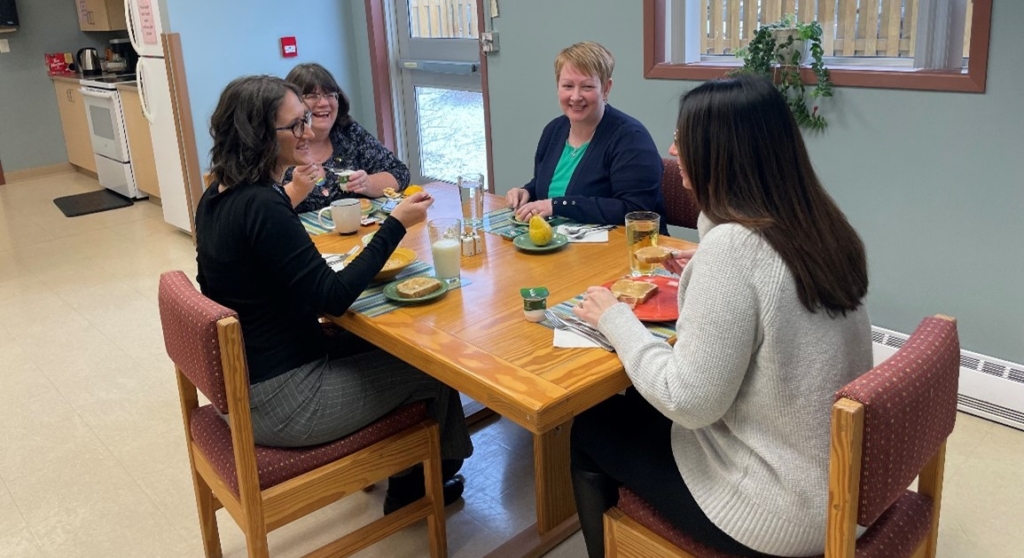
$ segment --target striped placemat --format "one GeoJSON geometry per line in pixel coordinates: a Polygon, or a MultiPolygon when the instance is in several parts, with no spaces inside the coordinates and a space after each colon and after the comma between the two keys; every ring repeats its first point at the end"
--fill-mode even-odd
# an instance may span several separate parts
{"type": "MultiPolygon", "coordinates": [[[[418,276],[429,276],[434,274],[434,268],[426,262],[420,261],[415,261],[399,273],[394,279],[384,282],[371,284],[357,299],[349,308],[355,311],[370,317],[383,315],[398,308],[402,305],[387,298],[383,293],[384,287],[391,282],[418,276]]],[[[449,286],[449,291],[472,283],[467,279],[463,278],[459,283],[449,286]]]]}
{"type": "MultiPolygon", "coordinates": [[[[675,322],[644,322],[644,324],[651,333],[662,340],[666,340],[676,335],[675,322]]],[[[571,299],[558,304],[551,308],[552,311],[561,316],[575,316],[572,312],[572,308],[580,304],[584,296],[582,293],[571,299]]],[[[550,329],[554,329],[553,324],[546,320],[540,322],[540,324],[550,329]]]]}
{"type": "MultiPolygon", "coordinates": [[[[502,236],[508,239],[512,239],[519,235],[528,232],[528,226],[518,223],[514,219],[514,211],[510,208],[504,208],[484,214],[482,229],[486,232],[502,236]]],[[[554,227],[564,224],[575,225],[579,224],[565,217],[554,217],[548,221],[554,227]]]]}
{"type": "Polygon", "coordinates": [[[509,233],[515,232],[519,234],[526,231],[526,228],[519,225],[514,222],[514,211],[510,208],[504,208],[484,214],[482,229],[487,232],[507,237],[509,233]]]}
{"type": "Polygon", "coordinates": [[[325,228],[318,220],[318,214],[314,211],[303,213],[298,214],[301,222],[308,234],[313,235],[321,235],[331,233],[333,228],[333,222],[329,216],[329,212],[325,214],[324,221],[330,225],[330,228],[325,228]]]}

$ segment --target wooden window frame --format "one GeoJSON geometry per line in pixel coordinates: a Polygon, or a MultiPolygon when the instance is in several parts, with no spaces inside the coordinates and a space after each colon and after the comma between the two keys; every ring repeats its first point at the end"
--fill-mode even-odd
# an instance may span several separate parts
{"type": "MultiPolygon", "coordinates": [[[[981,93],[986,91],[987,67],[990,35],[992,0],[973,0],[973,14],[967,71],[939,71],[908,68],[885,68],[837,66],[829,67],[832,80],[837,86],[981,93]]],[[[702,62],[687,64],[668,62],[664,60],[665,45],[665,5],[663,0],[643,0],[644,78],[649,79],[708,80],[722,77],[737,66],[702,62]]],[[[809,68],[803,68],[801,73],[805,83],[814,83],[816,79],[809,68]]]]}

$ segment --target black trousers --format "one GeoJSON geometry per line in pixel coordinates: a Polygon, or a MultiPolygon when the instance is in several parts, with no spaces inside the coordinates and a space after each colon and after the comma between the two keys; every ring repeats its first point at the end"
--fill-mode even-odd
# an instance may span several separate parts
{"type": "MultiPolygon", "coordinates": [[[[739,543],[718,528],[703,512],[693,498],[681,476],[674,459],[670,442],[671,421],[656,410],[634,389],[630,388],[624,396],[615,396],[578,416],[573,423],[571,434],[571,466],[574,472],[603,475],[616,486],[624,485],[652,506],[671,523],[705,545],[718,550],[740,556],[767,557],[739,543]]],[[[583,514],[603,514],[604,510],[580,509],[581,521],[586,524],[583,514]]]]}

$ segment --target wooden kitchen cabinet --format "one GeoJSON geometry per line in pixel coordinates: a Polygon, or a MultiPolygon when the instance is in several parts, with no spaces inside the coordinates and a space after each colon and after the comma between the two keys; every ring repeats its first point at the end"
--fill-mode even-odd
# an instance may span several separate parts
{"type": "Polygon", "coordinates": [[[129,154],[136,185],[140,191],[155,197],[160,197],[160,193],[156,169],[156,165],[151,136],[150,126],[142,111],[141,99],[136,88],[132,87],[118,87],[124,114],[124,118],[129,146],[129,154]]]}
{"type": "Polygon", "coordinates": [[[69,162],[76,166],[96,173],[97,169],[92,147],[88,119],[78,82],[56,81],[54,83],[69,162]]]}
{"type": "Polygon", "coordinates": [[[126,30],[127,28],[124,0],[75,0],[78,13],[80,28],[84,31],[105,31],[126,30]]]}

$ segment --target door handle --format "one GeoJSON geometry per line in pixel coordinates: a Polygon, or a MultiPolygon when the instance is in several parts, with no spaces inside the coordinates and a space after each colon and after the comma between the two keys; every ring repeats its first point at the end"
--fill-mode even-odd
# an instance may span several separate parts
{"type": "Polygon", "coordinates": [[[410,59],[399,59],[398,64],[400,69],[433,73],[449,74],[468,75],[479,72],[478,62],[456,62],[410,59]]]}
{"type": "Polygon", "coordinates": [[[68,101],[73,103],[74,101],[72,94],[72,90],[71,89],[67,89],[66,91],[66,95],[68,99],[68,101]]]}

